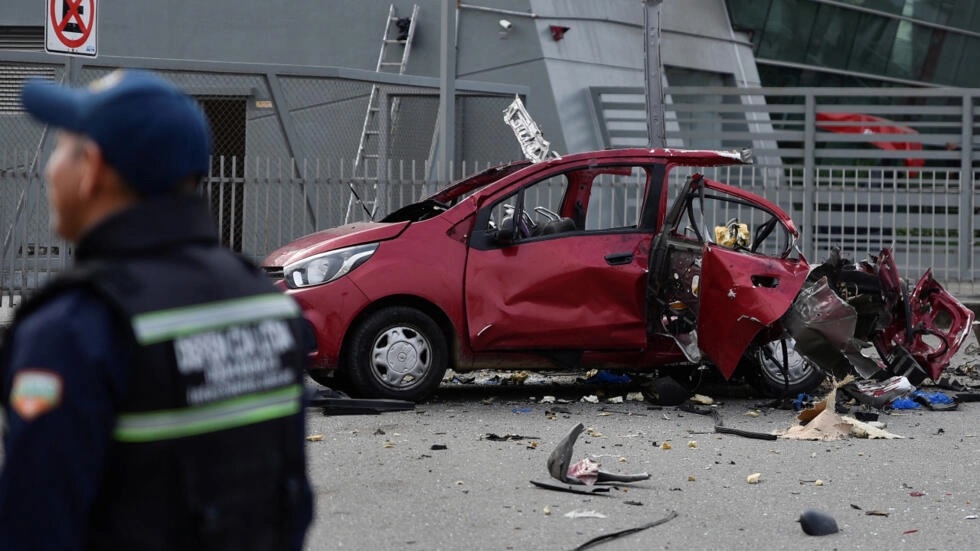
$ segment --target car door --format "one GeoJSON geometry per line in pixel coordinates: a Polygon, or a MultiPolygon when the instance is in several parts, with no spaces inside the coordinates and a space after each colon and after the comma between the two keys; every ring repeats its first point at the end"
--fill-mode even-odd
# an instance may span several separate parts
{"type": "Polygon", "coordinates": [[[597,167],[588,165],[549,174],[503,197],[488,202],[478,214],[469,249],[465,274],[465,300],[469,337],[473,351],[520,350],[592,350],[641,349],[646,345],[645,294],[652,230],[640,223],[651,172],[642,166],[597,167]]]}
{"type": "Polygon", "coordinates": [[[684,193],[671,208],[653,251],[651,288],[660,329],[672,336],[691,361],[700,361],[703,355],[712,361],[726,378],[732,374],[747,347],[760,331],[775,324],[789,308],[803,284],[809,267],[799,255],[795,245],[798,233],[787,215],[777,206],[751,193],[705,179],[698,173],[689,179],[684,193]]]}

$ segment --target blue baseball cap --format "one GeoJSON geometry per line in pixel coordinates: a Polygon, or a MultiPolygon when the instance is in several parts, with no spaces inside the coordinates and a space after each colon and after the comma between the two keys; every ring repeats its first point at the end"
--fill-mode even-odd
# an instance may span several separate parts
{"type": "Polygon", "coordinates": [[[169,193],[180,182],[191,177],[202,177],[208,173],[211,153],[211,135],[205,115],[195,100],[181,91],[172,83],[150,72],[126,69],[114,71],[84,88],[71,88],[40,79],[31,79],[22,88],[21,97],[25,110],[40,122],[86,136],[98,145],[107,163],[119,172],[131,188],[146,196],[169,193]]]}

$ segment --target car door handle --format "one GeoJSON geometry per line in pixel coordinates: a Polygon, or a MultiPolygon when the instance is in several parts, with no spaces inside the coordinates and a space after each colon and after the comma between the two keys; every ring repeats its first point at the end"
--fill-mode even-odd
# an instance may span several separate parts
{"type": "Polygon", "coordinates": [[[629,264],[633,258],[633,254],[629,252],[625,253],[612,253],[604,257],[608,265],[620,265],[629,264]]]}
{"type": "Polygon", "coordinates": [[[778,286],[779,282],[779,278],[771,276],[751,275],[751,281],[754,287],[759,287],[774,288],[778,286]]]}

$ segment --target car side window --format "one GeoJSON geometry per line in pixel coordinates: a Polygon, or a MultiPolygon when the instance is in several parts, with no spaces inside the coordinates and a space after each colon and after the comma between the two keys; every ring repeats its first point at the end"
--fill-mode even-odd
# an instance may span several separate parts
{"type": "Polygon", "coordinates": [[[631,167],[613,167],[607,171],[598,171],[594,176],[592,182],[592,191],[589,197],[585,226],[585,230],[604,230],[618,228],[638,227],[649,179],[649,172],[644,166],[633,166],[631,167]]]}
{"type": "Polygon", "coordinates": [[[790,253],[793,247],[793,237],[788,228],[773,214],[759,205],[730,194],[718,190],[706,189],[703,195],[691,197],[684,216],[680,218],[679,223],[672,229],[675,236],[690,240],[712,243],[735,250],[775,257],[783,257],[790,253]]]}
{"type": "Polygon", "coordinates": [[[509,227],[515,228],[515,239],[526,239],[575,229],[571,219],[559,214],[568,186],[568,178],[562,173],[539,181],[518,191],[495,203],[492,208],[487,230],[509,227]]]}

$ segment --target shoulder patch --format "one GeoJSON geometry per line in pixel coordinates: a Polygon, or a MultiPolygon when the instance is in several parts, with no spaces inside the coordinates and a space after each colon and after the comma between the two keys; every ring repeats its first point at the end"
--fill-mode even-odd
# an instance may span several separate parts
{"type": "Polygon", "coordinates": [[[30,421],[58,406],[61,402],[63,386],[62,376],[52,371],[42,369],[28,368],[19,371],[14,378],[10,398],[11,408],[26,421],[30,421]]]}

